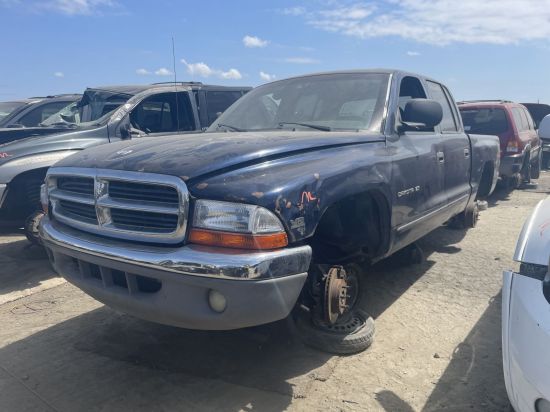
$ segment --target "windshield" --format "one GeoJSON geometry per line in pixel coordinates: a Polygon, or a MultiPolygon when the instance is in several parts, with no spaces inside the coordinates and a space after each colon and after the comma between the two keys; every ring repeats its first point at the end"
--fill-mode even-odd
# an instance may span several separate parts
{"type": "Polygon", "coordinates": [[[504,109],[494,108],[481,108],[479,109],[468,109],[460,110],[464,126],[464,130],[469,133],[476,134],[498,135],[508,131],[508,123],[504,109]]]}
{"type": "Polygon", "coordinates": [[[100,90],[87,90],[80,101],[74,102],[68,105],[42,122],[40,126],[59,126],[63,125],[74,128],[84,128],[104,123],[116,109],[126,102],[133,95],[123,93],[123,94],[100,90]]]}
{"type": "Polygon", "coordinates": [[[23,102],[0,102],[0,120],[4,119],[6,117],[16,110],[17,109],[25,105],[27,103],[23,102]]]}
{"type": "Polygon", "coordinates": [[[129,93],[123,93],[106,90],[101,90],[89,89],[91,90],[86,90],[82,98],[77,105],[79,112],[81,122],[92,122],[104,117],[108,113],[112,112],[127,101],[134,95],[129,93]]]}
{"type": "Polygon", "coordinates": [[[52,115],[39,124],[42,126],[48,126],[65,123],[72,123],[76,124],[80,123],[80,115],[78,107],[78,102],[73,102],[66,106],[62,109],[56,113],[52,115]]]}
{"type": "Polygon", "coordinates": [[[208,130],[210,132],[223,130],[230,131],[247,131],[289,128],[295,130],[313,129],[326,131],[331,130],[359,130],[380,131],[382,124],[389,80],[389,74],[367,73],[349,73],[347,74],[330,74],[309,76],[275,82],[256,88],[242,97],[217,119],[208,130]]]}

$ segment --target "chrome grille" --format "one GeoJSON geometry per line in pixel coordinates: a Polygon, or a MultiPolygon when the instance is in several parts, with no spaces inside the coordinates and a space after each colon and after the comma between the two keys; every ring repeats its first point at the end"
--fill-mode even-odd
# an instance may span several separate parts
{"type": "Polygon", "coordinates": [[[177,205],[179,201],[177,190],[173,187],[167,186],[154,186],[146,184],[125,182],[114,181],[109,184],[108,190],[110,198],[124,200],[133,200],[148,201],[173,205],[177,205]]]}
{"type": "Polygon", "coordinates": [[[66,176],[62,176],[57,179],[57,187],[60,189],[68,192],[86,195],[93,196],[94,192],[94,178],[87,178],[66,176]]]}
{"type": "Polygon", "coordinates": [[[96,211],[94,205],[85,204],[62,199],[59,199],[58,205],[63,214],[70,216],[76,219],[80,219],[88,221],[88,223],[97,224],[97,220],[96,211]]]}
{"type": "Polygon", "coordinates": [[[184,240],[187,220],[189,197],[185,183],[177,177],[145,173],[96,169],[59,167],[50,169],[47,176],[48,192],[54,218],[70,226],[93,233],[122,239],[160,243],[178,243],[184,240]]]}

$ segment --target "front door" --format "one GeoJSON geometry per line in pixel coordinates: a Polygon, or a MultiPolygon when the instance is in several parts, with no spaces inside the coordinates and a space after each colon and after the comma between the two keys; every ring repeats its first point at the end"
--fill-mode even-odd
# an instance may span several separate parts
{"type": "MultiPolygon", "coordinates": [[[[396,231],[395,248],[397,249],[419,238],[443,223],[439,217],[442,209],[448,203],[444,187],[444,155],[441,135],[434,129],[424,131],[408,131],[401,134],[397,140],[387,142],[392,156],[392,176],[393,206],[392,225],[396,231]]],[[[403,110],[408,100],[415,98],[427,98],[424,88],[418,77],[406,76],[401,81],[399,99],[399,113],[403,110]]]]}

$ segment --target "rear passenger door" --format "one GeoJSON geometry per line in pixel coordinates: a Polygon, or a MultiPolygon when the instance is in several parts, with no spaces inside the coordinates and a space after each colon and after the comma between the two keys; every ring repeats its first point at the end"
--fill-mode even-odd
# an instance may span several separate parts
{"type": "Polygon", "coordinates": [[[521,110],[523,114],[524,119],[528,133],[528,138],[531,146],[532,154],[537,156],[538,152],[538,147],[540,146],[540,142],[537,131],[535,129],[535,125],[533,120],[528,110],[522,107],[521,110]]]}
{"type": "Polygon", "coordinates": [[[430,98],[440,103],[443,110],[443,118],[438,128],[443,144],[443,153],[444,185],[448,203],[450,209],[456,209],[463,210],[462,205],[466,205],[471,191],[470,180],[471,164],[470,141],[467,135],[463,131],[457,110],[454,101],[446,88],[437,82],[427,81],[430,98]]]}

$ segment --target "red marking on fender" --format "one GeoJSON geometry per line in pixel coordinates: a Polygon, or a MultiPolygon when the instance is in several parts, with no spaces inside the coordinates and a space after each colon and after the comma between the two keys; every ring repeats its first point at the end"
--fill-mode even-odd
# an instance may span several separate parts
{"type": "Polygon", "coordinates": [[[0,158],[6,158],[11,156],[11,155],[5,152],[0,152],[0,158]]]}
{"type": "Polygon", "coordinates": [[[306,202],[310,202],[318,199],[310,192],[306,192],[305,190],[302,194],[301,201],[302,205],[304,202],[304,198],[308,201],[306,202]]]}

